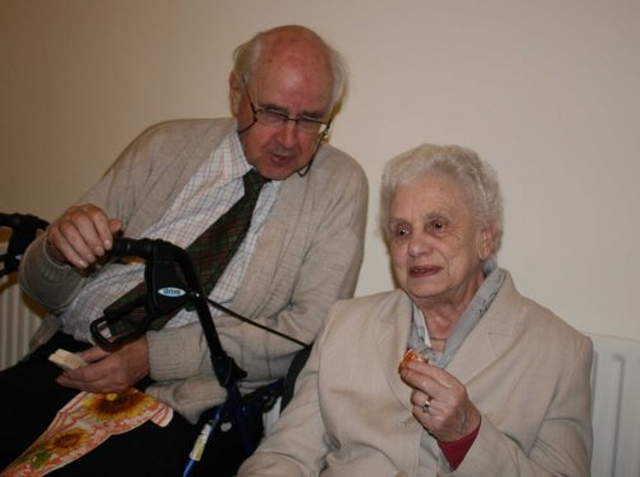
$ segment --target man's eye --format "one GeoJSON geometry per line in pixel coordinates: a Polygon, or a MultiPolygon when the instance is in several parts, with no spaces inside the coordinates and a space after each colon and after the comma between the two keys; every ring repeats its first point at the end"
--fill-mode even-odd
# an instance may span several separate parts
{"type": "Polygon", "coordinates": [[[280,112],[269,110],[264,110],[262,113],[265,119],[270,122],[273,123],[281,123],[287,120],[288,116],[280,112]]]}
{"type": "Polygon", "coordinates": [[[321,121],[314,119],[305,117],[301,117],[299,118],[298,119],[298,123],[300,127],[318,127],[321,123],[321,121]]]}

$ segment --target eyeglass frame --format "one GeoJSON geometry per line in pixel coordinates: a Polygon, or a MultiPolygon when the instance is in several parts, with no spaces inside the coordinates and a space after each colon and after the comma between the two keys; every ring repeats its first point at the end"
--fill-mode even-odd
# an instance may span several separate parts
{"type": "Polygon", "coordinates": [[[328,135],[333,117],[331,116],[327,122],[303,116],[292,117],[282,112],[256,107],[250,95],[246,78],[242,75],[241,77],[250,107],[252,112],[253,122],[250,126],[256,123],[269,127],[276,128],[282,128],[287,122],[292,121],[300,132],[307,134],[317,134],[320,138],[324,138],[328,135]],[[300,125],[309,124],[310,126],[317,127],[317,130],[313,130],[300,125]],[[272,118],[274,122],[264,122],[265,115],[269,115],[267,117],[272,118]],[[263,117],[262,121],[258,118],[263,117]]]}

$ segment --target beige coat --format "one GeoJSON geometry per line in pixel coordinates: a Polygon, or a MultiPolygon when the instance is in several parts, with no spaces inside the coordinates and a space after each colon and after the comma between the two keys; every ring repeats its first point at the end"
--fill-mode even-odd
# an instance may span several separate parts
{"type": "Polygon", "coordinates": [[[378,477],[387,476],[523,476],[562,475],[580,477],[589,476],[592,435],[590,419],[590,375],[592,355],[591,341],[562,321],[550,311],[519,295],[509,274],[490,308],[468,336],[446,369],[465,385],[471,399],[482,413],[482,424],[476,440],[461,465],[452,473],[436,442],[413,417],[409,388],[399,378],[397,368],[406,348],[411,321],[411,301],[401,290],[340,302],[334,306],[305,368],[300,375],[295,396],[257,452],[240,468],[239,477],[268,476],[378,477]]]}

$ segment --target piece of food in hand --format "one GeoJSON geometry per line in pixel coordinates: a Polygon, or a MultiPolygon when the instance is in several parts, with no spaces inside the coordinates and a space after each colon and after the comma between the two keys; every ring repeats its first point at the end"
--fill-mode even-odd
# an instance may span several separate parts
{"type": "Polygon", "coordinates": [[[49,360],[55,364],[66,370],[73,370],[87,365],[87,363],[78,355],[70,352],[63,349],[58,349],[53,353],[49,356],[49,360]]]}
{"type": "Polygon", "coordinates": [[[416,361],[421,362],[428,363],[428,358],[420,354],[412,348],[408,348],[402,360],[399,365],[398,372],[407,367],[408,363],[412,361],[416,361]]]}

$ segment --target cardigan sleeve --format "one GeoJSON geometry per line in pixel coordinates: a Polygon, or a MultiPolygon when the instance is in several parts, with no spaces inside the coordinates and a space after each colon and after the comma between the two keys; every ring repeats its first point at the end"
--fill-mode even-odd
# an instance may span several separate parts
{"type": "MultiPolygon", "coordinates": [[[[168,201],[178,193],[191,173],[210,152],[209,146],[198,148],[199,144],[207,141],[215,143],[232,124],[226,120],[166,121],[149,128],[132,141],[96,184],[92,187],[77,201],[77,205],[90,203],[103,209],[110,218],[123,220],[123,229],[126,236],[137,238],[153,223],[158,220],[166,208],[168,201]],[[190,154],[183,154],[186,149],[190,154]]],[[[62,313],[80,291],[87,276],[87,272],[80,272],[70,266],[59,266],[46,255],[44,244],[45,237],[43,233],[28,249],[21,265],[20,284],[27,295],[50,312],[56,314],[62,313]]]]}

